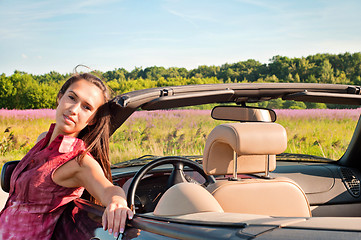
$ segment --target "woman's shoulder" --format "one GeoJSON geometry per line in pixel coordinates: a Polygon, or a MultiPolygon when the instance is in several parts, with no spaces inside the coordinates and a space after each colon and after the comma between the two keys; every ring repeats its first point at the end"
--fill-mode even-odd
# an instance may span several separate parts
{"type": "Polygon", "coordinates": [[[44,138],[45,138],[48,132],[49,131],[44,131],[46,132],[41,133],[38,137],[36,141],[36,143],[37,143],[43,139],[44,138]]]}

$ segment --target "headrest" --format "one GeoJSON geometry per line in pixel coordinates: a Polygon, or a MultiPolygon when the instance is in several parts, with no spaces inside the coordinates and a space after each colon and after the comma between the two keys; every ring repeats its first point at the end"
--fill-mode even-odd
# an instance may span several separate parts
{"type": "Polygon", "coordinates": [[[283,152],[287,146],[287,136],[284,127],[276,123],[230,123],[220,125],[214,128],[209,135],[206,143],[203,158],[203,167],[205,172],[210,175],[219,174],[232,174],[234,169],[233,161],[234,153],[235,151],[237,154],[237,173],[261,173],[266,171],[267,161],[268,156],[270,157],[269,170],[272,171],[276,168],[275,155],[283,152]]]}

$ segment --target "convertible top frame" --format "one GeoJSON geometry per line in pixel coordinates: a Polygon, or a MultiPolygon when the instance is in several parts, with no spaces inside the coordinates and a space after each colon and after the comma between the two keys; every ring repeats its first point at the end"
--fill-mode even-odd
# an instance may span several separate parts
{"type": "MultiPolygon", "coordinates": [[[[302,83],[229,83],[227,84],[214,84],[174,86],[154,88],[134,91],[122,94],[112,99],[110,103],[112,124],[111,129],[111,134],[124,123],[137,109],[148,110],[157,110],[215,103],[234,103],[238,104],[247,103],[251,103],[280,98],[284,100],[293,100],[297,101],[353,105],[357,106],[361,105],[361,87],[352,85],[330,84],[302,83]]],[[[358,158],[361,156],[361,150],[357,147],[361,145],[361,122],[359,121],[349,146],[344,155],[339,160],[340,164],[350,166],[361,167],[361,163],[358,158]]]]}
{"type": "Polygon", "coordinates": [[[361,105],[361,86],[329,84],[301,83],[229,83],[227,84],[211,84],[197,85],[175,86],[163,87],[139,90],[122,94],[111,100],[112,126],[112,133],[123,124],[132,113],[140,108],[144,110],[151,110],[168,109],[196,105],[215,103],[251,103],[269,100],[279,98],[286,100],[291,100],[308,102],[331,103],[353,105],[361,105]]]}

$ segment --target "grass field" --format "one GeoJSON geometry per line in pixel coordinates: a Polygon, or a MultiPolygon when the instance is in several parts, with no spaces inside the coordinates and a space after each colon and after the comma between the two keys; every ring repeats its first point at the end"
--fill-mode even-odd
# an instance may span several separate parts
{"type": "MultiPolygon", "coordinates": [[[[209,110],[170,110],[166,111],[137,112],[121,127],[111,137],[110,147],[111,153],[110,157],[113,163],[131,159],[147,154],[160,155],[202,155],[206,137],[214,127],[222,122],[211,119],[209,110]]],[[[350,140],[360,114],[361,109],[346,109],[342,110],[320,109],[312,110],[276,110],[278,118],[276,122],[281,124],[286,128],[288,136],[288,147],[286,152],[293,153],[302,153],[322,156],[337,160],[345,151],[350,140]]],[[[34,110],[10,110],[0,109],[0,167],[5,161],[21,159],[34,144],[38,135],[43,132],[48,130],[49,124],[55,121],[55,111],[50,109],[34,110]]]]}

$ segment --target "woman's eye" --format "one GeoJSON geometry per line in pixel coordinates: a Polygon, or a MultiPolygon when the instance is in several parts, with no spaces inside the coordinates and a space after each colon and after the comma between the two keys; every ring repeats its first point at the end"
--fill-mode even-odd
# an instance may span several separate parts
{"type": "Polygon", "coordinates": [[[90,112],[91,108],[89,106],[85,105],[84,104],[84,109],[89,110],[90,112]]]}
{"type": "Polygon", "coordinates": [[[68,95],[69,99],[74,100],[76,99],[72,96],[70,94],[69,97],[68,95]]]}

